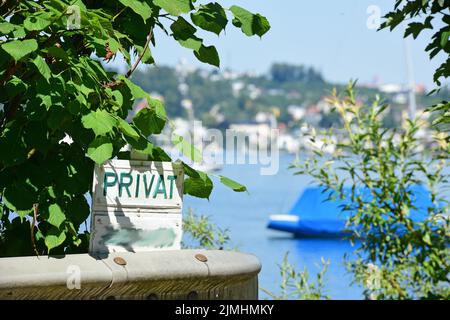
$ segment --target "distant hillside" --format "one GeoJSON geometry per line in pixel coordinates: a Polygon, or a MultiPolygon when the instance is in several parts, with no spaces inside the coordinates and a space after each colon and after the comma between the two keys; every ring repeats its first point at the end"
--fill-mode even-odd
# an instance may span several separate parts
{"type": "MultiPolygon", "coordinates": [[[[321,73],[310,67],[300,66],[279,63],[273,65],[267,75],[240,74],[227,71],[208,71],[200,69],[176,68],[164,66],[154,67],[144,71],[136,71],[132,78],[147,91],[154,95],[161,95],[164,99],[169,117],[186,117],[187,114],[182,102],[184,98],[192,101],[195,117],[202,120],[205,125],[218,127],[226,126],[230,123],[253,120],[259,112],[276,112],[279,121],[289,126],[294,126],[298,124],[298,114],[303,115],[301,120],[310,121],[314,126],[327,127],[334,125],[337,118],[326,106],[323,99],[335,88],[339,91],[344,91],[345,85],[339,84],[333,84],[326,81],[321,73]]],[[[386,120],[386,126],[395,126],[402,110],[406,110],[406,96],[405,91],[385,93],[376,88],[358,87],[358,98],[362,101],[370,100],[378,94],[393,106],[390,116],[386,120]]],[[[450,94],[448,88],[433,96],[429,97],[424,94],[417,94],[419,109],[449,98],[450,94]]]]}

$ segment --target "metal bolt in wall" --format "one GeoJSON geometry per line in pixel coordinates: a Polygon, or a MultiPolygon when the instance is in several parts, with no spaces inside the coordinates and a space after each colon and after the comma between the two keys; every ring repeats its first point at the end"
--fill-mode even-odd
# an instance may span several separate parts
{"type": "Polygon", "coordinates": [[[208,260],[206,256],[202,254],[196,254],[195,257],[198,261],[205,262],[209,261],[208,260]]]}

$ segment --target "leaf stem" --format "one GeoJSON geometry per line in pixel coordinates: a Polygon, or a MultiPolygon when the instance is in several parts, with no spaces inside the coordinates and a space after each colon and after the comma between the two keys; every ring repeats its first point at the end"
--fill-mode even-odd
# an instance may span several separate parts
{"type": "Polygon", "coordinates": [[[112,19],[112,21],[116,21],[115,20],[121,13],[123,13],[123,11],[128,7],[123,7],[112,19]]]}
{"type": "Polygon", "coordinates": [[[131,68],[126,74],[125,77],[128,78],[130,77],[137,67],[141,61],[147,50],[150,42],[153,36],[153,27],[150,31],[148,37],[147,35],[147,40],[144,47],[142,52],[141,53],[138,57],[134,64],[131,68]]]}

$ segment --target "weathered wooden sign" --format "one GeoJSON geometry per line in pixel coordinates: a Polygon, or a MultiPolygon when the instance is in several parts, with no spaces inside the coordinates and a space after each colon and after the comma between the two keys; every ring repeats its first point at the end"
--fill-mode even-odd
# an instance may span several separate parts
{"type": "Polygon", "coordinates": [[[182,165],[168,162],[158,162],[129,160],[112,160],[96,167],[94,173],[90,253],[121,252],[127,251],[138,252],[165,249],[179,249],[182,235],[182,206],[183,184],[184,175],[182,165]]]}

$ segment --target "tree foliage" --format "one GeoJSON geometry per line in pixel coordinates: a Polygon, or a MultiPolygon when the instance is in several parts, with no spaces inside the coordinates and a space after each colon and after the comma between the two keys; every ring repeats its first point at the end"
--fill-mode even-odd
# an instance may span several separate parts
{"type": "MultiPolygon", "coordinates": [[[[220,64],[219,56],[214,46],[205,44],[198,34],[198,28],[217,34],[224,30],[229,19],[234,19],[246,35],[262,36],[270,27],[266,19],[257,14],[252,14],[239,7],[226,9],[217,3],[200,4],[197,0],[120,0],[114,1],[72,0],[4,0],[0,6],[0,207],[1,230],[0,255],[56,253],[86,251],[88,235],[79,233],[79,228],[89,215],[89,206],[84,196],[91,188],[93,166],[117,156],[128,157],[119,151],[127,144],[155,161],[171,161],[170,157],[159,147],[150,143],[150,137],[161,132],[167,121],[164,106],[133,82],[131,76],[139,63],[150,64],[154,63],[150,48],[157,43],[154,30],[159,27],[183,46],[189,48],[200,61],[216,66],[220,64]],[[125,75],[110,71],[104,66],[117,55],[124,57],[129,69],[125,75]],[[148,107],[140,111],[129,124],[125,120],[135,100],[147,99],[148,107]]],[[[212,182],[207,175],[185,166],[187,190],[190,195],[208,198],[212,188],[212,182]]]]}
{"type": "MultiPolygon", "coordinates": [[[[425,50],[429,53],[431,59],[442,56],[444,60],[440,66],[435,71],[434,76],[434,80],[437,85],[441,86],[442,80],[448,79],[450,75],[450,13],[449,15],[450,0],[396,0],[394,9],[385,16],[385,21],[380,28],[388,28],[392,30],[405,23],[406,27],[404,37],[413,36],[415,40],[419,35],[425,31],[431,31],[431,38],[429,43],[425,50]]],[[[447,100],[430,107],[430,110],[436,112],[438,115],[435,122],[442,130],[448,131],[450,127],[450,102],[447,100]]]]}
{"type": "Polygon", "coordinates": [[[322,74],[311,67],[308,68],[300,65],[300,66],[282,63],[276,63],[271,66],[270,71],[270,75],[273,81],[280,83],[289,82],[295,82],[316,83],[323,84],[324,80],[322,74]]]}
{"type": "Polygon", "coordinates": [[[345,199],[350,203],[341,209],[349,211],[348,228],[352,233],[350,238],[354,241],[359,240],[355,259],[348,260],[350,269],[354,274],[356,281],[363,285],[367,298],[386,299],[412,299],[435,298],[448,299],[450,295],[450,250],[448,246],[450,238],[450,220],[448,216],[448,199],[442,196],[449,186],[448,159],[449,146],[445,133],[435,133],[433,143],[426,145],[419,131],[427,125],[421,119],[407,120],[400,129],[387,129],[382,126],[382,114],[389,107],[377,99],[370,105],[357,104],[352,84],[350,84],[345,98],[340,98],[335,94],[330,101],[338,111],[343,122],[346,135],[338,144],[336,152],[328,157],[322,152],[330,142],[325,141],[323,149],[317,150],[317,156],[297,165],[299,173],[311,175],[318,184],[322,185],[329,194],[329,199],[345,199]],[[420,203],[420,210],[426,214],[424,219],[414,218],[413,212],[418,206],[414,189],[418,184],[428,188],[427,203],[420,203]],[[360,192],[361,188],[366,188],[369,195],[360,192]],[[350,187],[350,192],[345,191],[346,186],[350,187]]]}
{"type": "Polygon", "coordinates": [[[184,236],[182,245],[186,248],[194,248],[209,249],[222,250],[230,247],[230,234],[229,229],[222,229],[212,222],[210,216],[200,215],[197,214],[190,208],[183,219],[183,226],[184,236]]]}
{"type": "Polygon", "coordinates": [[[330,262],[326,261],[322,258],[319,272],[315,273],[315,280],[306,267],[301,271],[297,271],[294,265],[291,264],[288,259],[289,252],[286,252],[281,264],[278,265],[281,277],[281,281],[279,286],[280,292],[276,293],[263,288],[260,289],[272,299],[277,300],[289,300],[293,299],[298,300],[329,300],[330,296],[327,295],[325,285],[326,287],[326,276],[330,262]]]}

